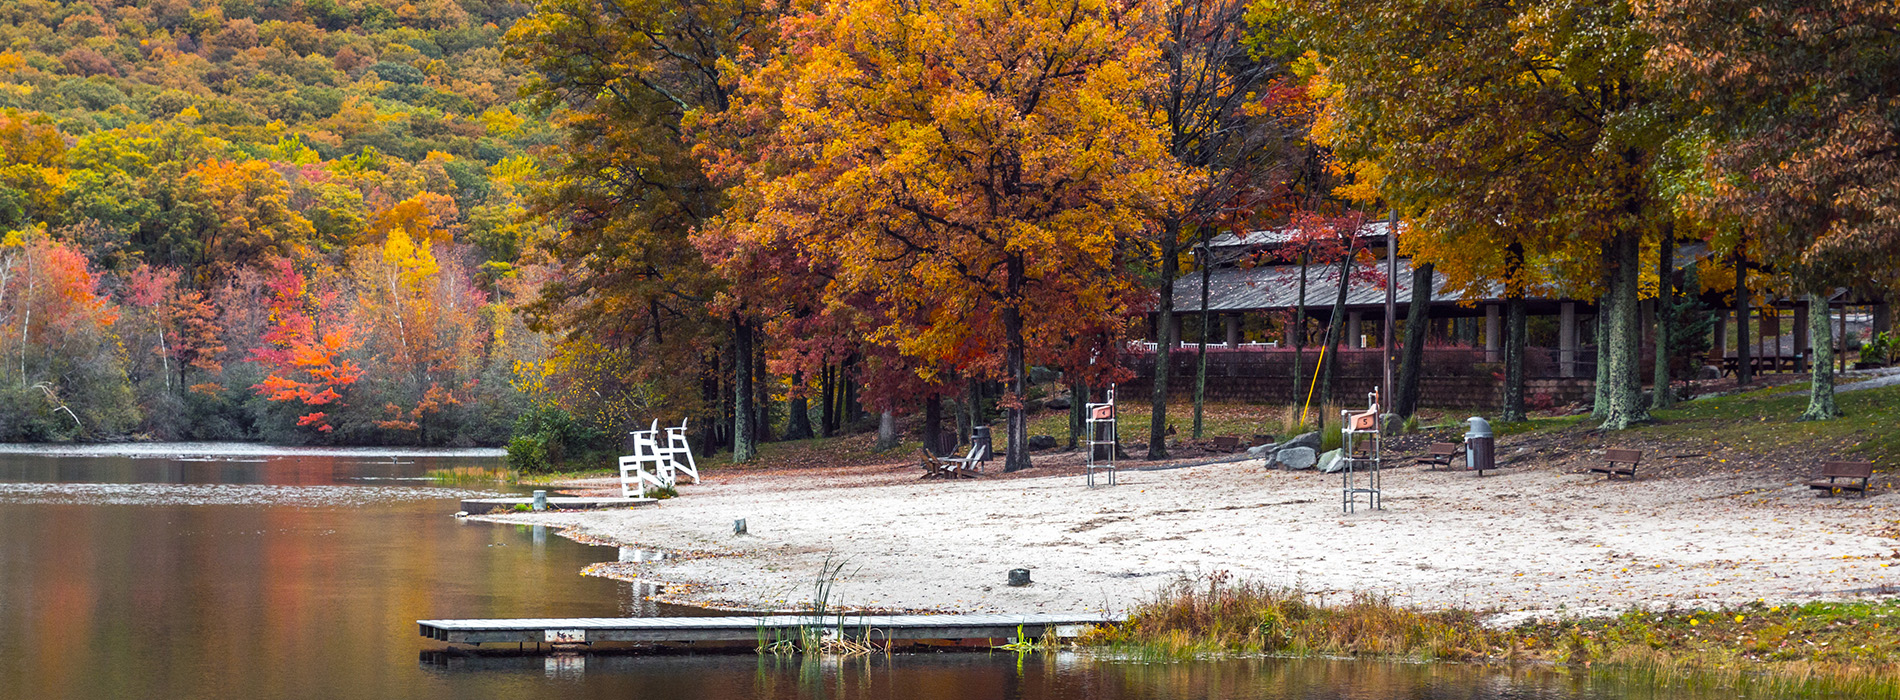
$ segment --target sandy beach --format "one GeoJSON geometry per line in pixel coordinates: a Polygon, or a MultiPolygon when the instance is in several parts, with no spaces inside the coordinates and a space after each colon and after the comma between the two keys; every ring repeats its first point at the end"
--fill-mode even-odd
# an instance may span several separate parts
{"type": "Polygon", "coordinates": [[[1900,587],[1900,497],[1880,491],[1870,498],[1815,498],[1808,489],[1782,479],[1721,475],[1608,482],[1570,467],[1522,467],[1487,476],[1406,468],[1386,471],[1384,509],[1342,513],[1339,476],[1263,470],[1257,460],[1168,470],[1121,472],[1120,486],[1088,489],[1074,468],[1036,468],[1022,475],[951,482],[918,480],[914,465],[718,474],[655,506],[622,511],[502,515],[492,520],[560,525],[578,539],[666,551],[668,561],[603,563],[589,573],[662,584],[665,600],[723,607],[795,607],[810,599],[811,584],[826,561],[846,563],[832,603],[869,609],[987,612],[1128,610],[1179,578],[1220,572],[1299,588],[1325,597],[1377,592],[1414,606],[1498,609],[1504,617],[1600,614],[1638,606],[1693,606],[1894,596],[1900,587]],[[1009,569],[1030,568],[1035,583],[1018,589],[1004,584],[1009,569]],[[750,535],[734,536],[733,520],[747,519],[750,535]]]}

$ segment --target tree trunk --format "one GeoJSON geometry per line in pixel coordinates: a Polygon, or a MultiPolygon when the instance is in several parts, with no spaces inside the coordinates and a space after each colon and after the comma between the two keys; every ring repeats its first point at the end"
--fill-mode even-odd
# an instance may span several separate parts
{"type": "Polygon", "coordinates": [[[1349,244],[1340,264],[1337,293],[1328,324],[1323,358],[1330,357],[1332,362],[1326,363],[1322,358],[1322,365],[1315,370],[1319,372],[1319,410],[1315,428],[1323,431],[1329,409],[1333,402],[1332,394],[1337,368],[1340,364],[1339,347],[1343,338],[1345,314],[1345,302],[1347,297],[1350,266],[1353,260],[1351,248],[1349,244]]]}
{"type": "Polygon", "coordinates": [[[1833,331],[1831,327],[1826,296],[1819,294],[1808,294],[1808,328],[1812,357],[1810,402],[1799,420],[1805,421],[1833,419],[1841,414],[1835,401],[1833,363],[1833,331]]]}
{"type": "Polygon", "coordinates": [[[1027,413],[1023,405],[1027,387],[1026,346],[1021,311],[1018,305],[1022,303],[1021,292],[1026,264],[1019,254],[1010,258],[1007,271],[1009,293],[1003,316],[1007,344],[1006,368],[1009,382],[1006,416],[1007,449],[1005,455],[1004,472],[1014,472],[1031,467],[1027,448],[1028,430],[1027,413]]]}
{"type": "Polygon", "coordinates": [[[1156,347],[1151,403],[1150,433],[1147,460],[1159,460],[1168,458],[1166,446],[1167,408],[1174,330],[1174,298],[1173,285],[1178,272],[1178,243],[1181,225],[1177,218],[1168,218],[1163,221],[1163,232],[1161,247],[1159,296],[1156,315],[1156,347]]]}
{"type": "Polygon", "coordinates": [[[925,448],[933,454],[943,456],[949,446],[941,445],[943,417],[941,396],[933,391],[925,399],[924,414],[923,443],[925,448]]]}
{"type": "Polygon", "coordinates": [[[820,399],[821,403],[819,428],[821,436],[830,437],[835,434],[836,426],[835,421],[833,393],[835,384],[834,371],[831,365],[827,363],[821,367],[820,384],[820,399]]]}
{"type": "Polygon", "coordinates": [[[1409,304],[1405,328],[1404,353],[1401,360],[1400,375],[1393,402],[1395,413],[1403,418],[1409,418],[1414,415],[1418,403],[1423,351],[1429,334],[1431,297],[1434,280],[1433,265],[1428,263],[1413,270],[1412,295],[1409,304]]]}
{"type": "Polygon", "coordinates": [[[1607,365],[1604,379],[1609,383],[1605,397],[1608,403],[1601,428],[1608,430],[1620,430],[1648,420],[1647,408],[1635,381],[1641,331],[1639,313],[1640,234],[1632,229],[1617,234],[1607,252],[1611,259],[1607,261],[1612,268],[1612,284],[1606,299],[1610,303],[1607,312],[1608,337],[1600,344],[1600,362],[1607,365]]]}
{"type": "MultiPolygon", "coordinates": [[[[773,441],[771,424],[772,404],[771,378],[766,366],[763,339],[755,337],[752,368],[754,376],[755,403],[757,416],[754,423],[755,437],[755,445],[773,441]]],[[[754,332],[762,335],[762,331],[754,332]]]]}
{"type": "Polygon", "coordinates": [[[1073,450],[1077,448],[1079,443],[1079,437],[1083,429],[1086,410],[1086,405],[1091,398],[1091,391],[1086,383],[1076,382],[1070,385],[1070,405],[1068,449],[1073,450]]]}
{"type": "Polygon", "coordinates": [[[1504,334],[1504,345],[1505,375],[1502,420],[1506,422],[1519,422],[1527,419],[1525,400],[1525,356],[1527,336],[1527,312],[1524,299],[1518,292],[1507,295],[1507,311],[1504,334]]]}
{"type": "Polygon", "coordinates": [[[1657,301],[1655,341],[1655,361],[1651,405],[1652,410],[1671,408],[1675,402],[1670,371],[1672,325],[1671,321],[1675,311],[1674,262],[1674,234],[1672,226],[1665,224],[1659,250],[1659,283],[1657,301]]]}
{"type": "Polygon", "coordinates": [[[1196,380],[1193,398],[1193,437],[1199,439],[1203,437],[1204,396],[1205,392],[1207,364],[1207,337],[1210,332],[1209,314],[1208,309],[1209,301],[1211,269],[1211,252],[1204,239],[1202,243],[1200,303],[1200,330],[1197,348],[1197,361],[1196,380]]]}
{"type": "Polygon", "coordinates": [[[732,318],[732,326],[734,335],[732,368],[734,377],[733,437],[732,462],[737,463],[748,462],[756,456],[755,428],[753,424],[756,417],[753,399],[753,385],[750,358],[752,354],[753,330],[749,322],[743,321],[735,314],[732,318]]]}
{"type": "Polygon", "coordinates": [[[858,383],[853,380],[851,371],[858,362],[858,358],[854,355],[847,357],[841,368],[839,380],[842,391],[842,399],[843,403],[840,411],[843,421],[842,427],[848,432],[864,418],[865,414],[858,396],[858,383]]]}
{"type": "MultiPolygon", "coordinates": [[[[1303,353],[1306,325],[1306,301],[1309,277],[1309,259],[1306,251],[1302,250],[1299,260],[1299,285],[1294,318],[1288,335],[1294,350],[1294,364],[1292,373],[1293,387],[1293,405],[1304,407],[1303,401],[1307,394],[1307,387],[1304,376],[1303,353]]],[[[1309,418],[1303,413],[1297,422],[1296,431],[1303,429],[1309,418]]]]}
{"type": "Polygon", "coordinates": [[[892,409],[884,409],[880,414],[877,442],[875,447],[876,451],[885,451],[896,447],[898,443],[895,414],[892,409]]]}
{"type": "Polygon", "coordinates": [[[724,424],[722,412],[718,408],[725,403],[720,385],[719,354],[708,353],[702,355],[701,366],[701,388],[703,404],[714,417],[708,421],[705,415],[697,416],[701,439],[696,442],[700,445],[702,458],[712,458],[716,453],[717,447],[724,443],[719,428],[724,424]]]}
{"type": "Polygon", "coordinates": [[[1735,274],[1734,292],[1736,328],[1736,346],[1737,366],[1736,373],[1738,384],[1745,385],[1752,383],[1752,344],[1749,337],[1751,326],[1749,316],[1749,293],[1746,286],[1746,263],[1738,245],[1734,258],[1735,274]]]}
{"type": "Polygon", "coordinates": [[[809,401],[803,390],[806,386],[805,375],[801,372],[795,375],[794,382],[799,390],[790,401],[788,425],[785,440],[802,440],[814,437],[809,416],[809,401]]]}

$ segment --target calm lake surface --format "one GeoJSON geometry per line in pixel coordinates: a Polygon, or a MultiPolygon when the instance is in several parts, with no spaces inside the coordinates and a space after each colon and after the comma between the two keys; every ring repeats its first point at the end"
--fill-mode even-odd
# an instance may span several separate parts
{"type": "Polygon", "coordinates": [[[1355,662],[1258,660],[1157,664],[1109,660],[1075,654],[921,654],[853,659],[782,659],[751,654],[678,656],[449,657],[433,653],[443,647],[416,634],[416,619],[464,617],[574,617],[678,615],[697,611],[654,605],[635,585],[577,575],[588,564],[641,553],[577,544],[539,528],[467,522],[450,517],[465,489],[441,488],[419,478],[430,468],[496,465],[499,458],[482,453],[300,451],[205,445],[150,445],[82,455],[0,447],[0,698],[709,698],[992,698],[1483,699],[1736,698],[1734,690],[1666,688],[1542,669],[1355,662]]]}

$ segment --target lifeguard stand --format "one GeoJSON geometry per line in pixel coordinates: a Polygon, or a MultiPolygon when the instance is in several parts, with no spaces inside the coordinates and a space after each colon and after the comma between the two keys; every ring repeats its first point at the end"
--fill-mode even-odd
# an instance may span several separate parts
{"type": "Polygon", "coordinates": [[[1369,507],[1381,510],[1382,468],[1383,460],[1379,397],[1377,388],[1368,394],[1368,411],[1356,414],[1341,410],[1342,512],[1355,513],[1359,494],[1367,496],[1369,507]]]}
{"type": "Polygon", "coordinates": [[[1116,485],[1115,451],[1118,440],[1115,401],[1115,388],[1113,384],[1107,389],[1104,403],[1087,403],[1085,407],[1085,444],[1087,451],[1087,486],[1096,487],[1096,471],[1106,471],[1106,485],[1116,485]],[[1105,450],[1107,456],[1098,459],[1098,452],[1105,450]]]}

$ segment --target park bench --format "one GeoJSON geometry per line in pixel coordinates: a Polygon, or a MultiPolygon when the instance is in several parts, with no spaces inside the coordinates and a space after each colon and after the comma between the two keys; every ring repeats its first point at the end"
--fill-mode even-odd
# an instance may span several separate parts
{"type": "Polygon", "coordinates": [[[1220,452],[1234,452],[1239,449],[1241,438],[1238,436],[1214,436],[1212,450],[1220,452]]]}
{"type": "Polygon", "coordinates": [[[1418,458],[1417,463],[1425,466],[1432,471],[1441,468],[1449,469],[1451,460],[1461,452],[1459,443],[1436,442],[1430,444],[1425,455],[1418,458]]]}
{"type": "Polygon", "coordinates": [[[1642,453],[1638,450],[1618,449],[1606,449],[1605,454],[1605,465],[1591,468],[1591,472],[1604,473],[1609,480],[1618,475],[1628,476],[1632,479],[1636,479],[1636,470],[1642,453]]]}
{"type": "Polygon", "coordinates": [[[1858,491],[1861,498],[1865,497],[1872,474],[1872,462],[1824,461],[1818,476],[1805,482],[1809,488],[1823,492],[1828,496],[1840,491],[1858,491]]]}
{"type": "Polygon", "coordinates": [[[982,475],[982,464],[991,458],[987,446],[978,441],[974,441],[965,457],[938,457],[926,449],[921,449],[922,459],[920,465],[924,471],[922,479],[941,479],[974,478],[982,475]]]}

